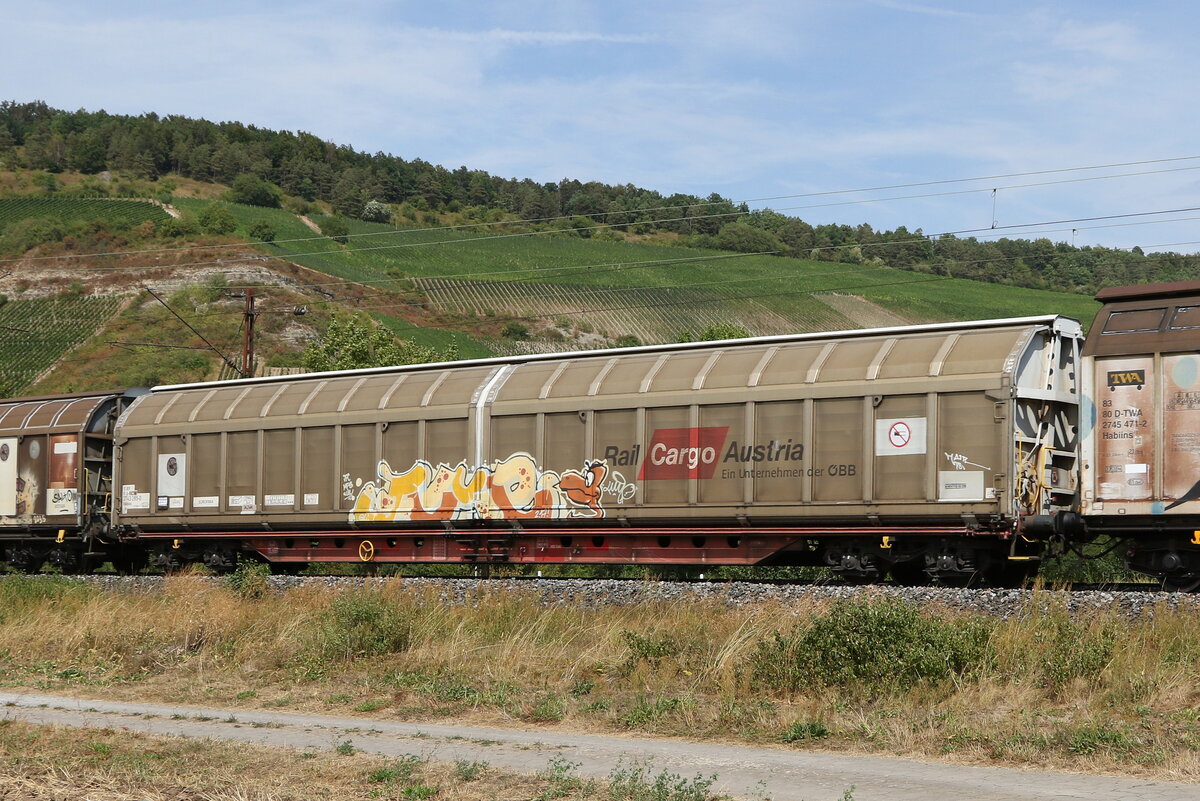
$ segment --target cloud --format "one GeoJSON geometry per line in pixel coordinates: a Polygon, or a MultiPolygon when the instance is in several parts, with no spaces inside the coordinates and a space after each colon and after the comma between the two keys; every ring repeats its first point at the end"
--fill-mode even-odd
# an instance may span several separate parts
{"type": "Polygon", "coordinates": [[[1090,55],[1114,61],[1135,61],[1145,56],[1149,49],[1140,40],[1135,30],[1123,23],[1111,22],[1088,24],[1066,20],[1051,38],[1051,43],[1062,50],[1090,55]]]}
{"type": "Polygon", "coordinates": [[[408,29],[412,35],[463,42],[480,42],[548,45],[565,45],[583,43],[622,44],[651,44],[660,40],[657,35],[634,34],[608,34],[596,32],[568,31],[525,31],[498,29],[477,32],[444,30],[430,28],[408,29]]]}
{"type": "Polygon", "coordinates": [[[916,3],[902,2],[898,0],[868,0],[875,5],[894,10],[933,16],[963,18],[978,18],[982,15],[973,12],[969,12],[916,3]]]}

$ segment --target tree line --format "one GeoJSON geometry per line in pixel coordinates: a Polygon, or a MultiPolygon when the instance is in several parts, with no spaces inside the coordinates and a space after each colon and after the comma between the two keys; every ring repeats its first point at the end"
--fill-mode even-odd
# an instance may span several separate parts
{"type": "Polygon", "coordinates": [[[1193,276],[1197,258],[1177,253],[1153,254],[1094,246],[1076,247],[1044,238],[983,241],[973,237],[927,236],[919,229],[876,230],[870,225],[813,224],[766,209],[756,211],[714,193],[706,197],[569,179],[541,184],[530,179],[504,178],[464,166],[454,169],[389,154],[361,152],[305,132],[277,131],[237,122],[214,122],[174,115],[115,115],[102,111],[62,111],[41,102],[0,101],[0,162],[47,173],[121,171],[150,182],[168,174],[230,185],[242,202],[276,207],[289,198],[327,202],[338,215],[383,221],[389,204],[404,204],[414,225],[421,210],[431,222],[436,214],[456,214],[483,221],[524,220],[530,229],[555,229],[568,236],[670,235],[682,244],[745,253],[764,253],[837,262],[878,265],[995,283],[1090,293],[1103,286],[1175,280],[1193,276]]]}

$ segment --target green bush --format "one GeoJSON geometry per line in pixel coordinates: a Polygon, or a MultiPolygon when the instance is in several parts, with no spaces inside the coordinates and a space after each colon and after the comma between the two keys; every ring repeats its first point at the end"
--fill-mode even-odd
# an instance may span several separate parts
{"type": "Polygon", "coordinates": [[[233,181],[231,189],[227,194],[230,201],[235,203],[265,207],[276,208],[280,207],[283,195],[279,187],[253,174],[241,174],[233,181]]]}
{"type": "Polygon", "coordinates": [[[904,688],[919,682],[938,683],[980,667],[987,661],[990,624],[977,620],[943,620],[922,615],[915,606],[902,602],[884,600],[864,602],[841,601],[834,604],[828,611],[790,633],[775,633],[770,639],[759,644],[749,660],[749,673],[755,685],[766,690],[794,693],[808,688],[834,686],[861,689],[872,692],[904,688]]]}
{"type": "Polygon", "coordinates": [[[233,233],[237,228],[237,221],[230,209],[223,204],[214,203],[207,206],[201,213],[199,217],[199,223],[204,231],[211,234],[222,235],[233,233]]]}
{"type": "Polygon", "coordinates": [[[412,639],[412,624],[407,612],[375,592],[344,593],[334,599],[319,623],[322,655],[329,659],[352,660],[356,658],[404,652],[410,647],[412,639]]]}
{"type": "Polygon", "coordinates": [[[339,218],[333,217],[324,220],[319,226],[322,234],[331,238],[338,242],[343,244],[347,243],[349,231],[347,224],[339,218]]]}
{"type": "Polygon", "coordinates": [[[225,580],[230,589],[239,596],[246,599],[257,599],[263,597],[269,589],[268,579],[271,573],[269,565],[255,562],[245,561],[239,564],[232,574],[227,576],[225,580]]]}
{"type": "Polygon", "coordinates": [[[260,220],[254,223],[249,227],[248,232],[249,236],[264,242],[273,242],[277,235],[276,229],[268,222],[260,220]]]}
{"type": "Polygon", "coordinates": [[[1073,680],[1080,679],[1094,682],[1112,660],[1118,639],[1118,630],[1111,624],[1096,628],[1072,620],[1063,612],[1046,619],[1035,635],[1038,664],[1034,667],[1042,685],[1055,691],[1060,690],[1073,680]]]}
{"type": "Polygon", "coordinates": [[[524,340],[529,338],[529,330],[527,326],[516,321],[508,321],[503,327],[501,333],[505,338],[517,340],[524,340]]]}
{"type": "Polygon", "coordinates": [[[194,236],[200,233],[201,227],[197,219],[189,213],[185,213],[177,218],[170,218],[160,223],[158,229],[160,236],[176,238],[188,236],[194,236]]]}
{"type": "Polygon", "coordinates": [[[791,743],[803,740],[818,740],[828,738],[831,733],[826,725],[819,721],[797,721],[790,725],[781,736],[782,742],[791,743]]]}

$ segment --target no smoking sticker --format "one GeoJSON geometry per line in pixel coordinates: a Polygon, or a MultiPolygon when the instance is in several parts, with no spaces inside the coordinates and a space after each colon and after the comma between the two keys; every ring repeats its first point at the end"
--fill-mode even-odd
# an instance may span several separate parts
{"type": "Polygon", "coordinates": [[[875,451],[877,456],[926,454],[926,417],[881,420],[876,421],[875,451]]]}
{"type": "Polygon", "coordinates": [[[894,447],[901,448],[909,444],[912,434],[911,429],[907,423],[901,421],[895,423],[890,427],[888,436],[890,442],[894,447]]]}

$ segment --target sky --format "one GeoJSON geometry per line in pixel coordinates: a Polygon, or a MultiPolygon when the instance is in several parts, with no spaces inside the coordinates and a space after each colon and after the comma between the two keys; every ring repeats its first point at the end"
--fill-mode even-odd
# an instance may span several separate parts
{"type": "Polygon", "coordinates": [[[1186,2],[909,2],[905,0],[573,2],[569,0],[277,2],[0,2],[4,66],[0,74],[0,98],[125,114],[156,112],[312,133],[356,149],[545,182],[571,178],[707,196],[711,192],[808,220],[993,236],[999,233],[1094,245],[1194,252],[1200,250],[1200,218],[1200,211],[1089,221],[1080,219],[1200,207],[1199,108],[1200,48],[1194,46],[1200,7],[1186,2]],[[841,194],[817,193],[1135,162],[1155,163],[841,194]],[[1034,228],[1030,223],[1076,220],[1034,228]]]}

